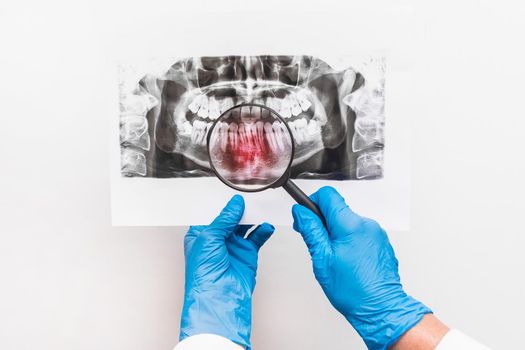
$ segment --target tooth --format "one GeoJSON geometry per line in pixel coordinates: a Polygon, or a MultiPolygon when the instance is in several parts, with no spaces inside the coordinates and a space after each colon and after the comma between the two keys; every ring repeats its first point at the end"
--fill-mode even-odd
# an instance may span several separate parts
{"type": "Polygon", "coordinates": [[[303,134],[298,125],[298,120],[288,123],[292,131],[294,138],[294,139],[298,145],[302,144],[303,142],[303,134]]]}
{"type": "Polygon", "coordinates": [[[286,98],[281,101],[281,107],[279,111],[279,112],[283,118],[290,118],[292,114],[291,113],[290,104],[287,98],[286,98]]]}
{"type": "Polygon", "coordinates": [[[281,108],[281,100],[277,98],[273,97],[269,97],[268,100],[268,107],[276,111],[277,112],[279,112],[281,108]]]}
{"type": "Polygon", "coordinates": [[[253,101],[254,104],[263,105],[264,105],[264,100],[261,98],[254,98],[253,101]]]}
{"type": "Polygon", "coordinates": [[[239,108],[236,108],[232,109],[229,116],[227,117],[232,121],[240,121],[240,113],[239,108]]]}
{"type": "Polygon", "coordinates": [[[270,97],[266,97],[264,98],[264,102],[263,104],[268,107],[271,108],[272,98],[270,97]]]}
{"type": "Polygon", "coordinates": [[[319,132],[319,128],[318,123],[314,120],[310,120],[309,124],[308,122],[307,131],[308,135],[312,136],[319,132]]]}
{"type": "Polygon", "coordinates": [[[240,123],[239,126],[238,131],[241,143],[244,144],[246,144],[248,141],[245,128],[245,124],[244,123],[240,123]]]}
{"type": "Polygon", "coordinates": [[[193,129],[190,122],[189,121],[185,121],[182,126],[183,134],[191,135],[193,129]]]}
{"type": "Polygon", "coordinates": [[[227,110],[234,106],[233,101],[231,98],[225,98],[220,101],[220,112],[223,113],[227,110]]]}
{"type": "Polygon", "coordinates": [[[234,146],[236,146],[238,141],[238,132],[237,134],[238,129],[238,125],[235,123],[231,123],[229,127],[229,135],[230,143],[234,146]]]}
{"type": "Polygon", "coordinates": [[[202,121],[198,120],[197,119],[194,123],[194,131],[192,135],[192,142],[196,143],[197,144],[202,144],[202,140],[205,135],[205,133],[206,123],[202,121]]]}
{"type": "Polygon", "coordinates": [[[208,105],[209,114],[209,118],[213,120],[214,120],[219,117],[221,113],[220,110],[218,101],[214,98],[216,97],[211,97],[209,101],[209,107],[208,105]]]}
{"type": "Polygon", "coordinates": [[[251,116],[256,120],[262,119],[261,118],[261,107],[254,106],[252,107],[251,108],[251,116]]]}
{"type": "MultiPolygon", "coordinates": [[[[257,147],[262,150],[264,143],[259,134],[257,130],[257,125],[258,124],[254,123],[252,125],[252,134],[253,138],[257,143],[257,147]]],[[[263,128],[264,130],[264,125],[263,128]]]]}
{"type": "Polygon", "coordinates": [[[298,102],[303,111],[307,111],[311,106],[311,104],[306,95],[304,92],[305,91],[299,91],[296,95],[298,102]]]}
{"type": "Polygon", "coordinates": [[[265,145],[264,140],[264,122],[260,121],[258,121],[255,126],[256,126],[257,137],[261,146],[261,148],[264,148],[265,145]]]}
{"type": "Polygon", "coordinates": [[[262,149],[261,141],[262,141],[259,136],[257,128],[255,121],[254,123],[249,124],[249,130],[251,134],[255,147],[260,150],[261,149],[262,149]]]}
{"type": "Polygon", "coordinates": [[[246,129],[247,133],[249,136],[250,140],[255,147],[260,148],[259,141],[257,136],[257,132],[255,122],[254,123],[250,123],[246,124],[246,129]]]}
{"type": "Polygon", "coordinates": [[[221,148],[223,152],[226,152],[227,145],[228,139],[228,133],[229,125],[226,123],[222,123],[220,126],[221,148]]]}
{"type": "Polygon", "coordinates": [[[264,127],[266,139],[270,147],[274,153],[277,149],[277,146],[274,133],[273,132],[272,124],[271,124],[268,122],[267,121],[264,125],[264,127]]]}
{"type": "Polygon", "coordinates": [[[296,126],[303,128],[307,126],[308,123],[306,119],[304,118],[300,118],[296,120],[296,126]]]}
{"type": "Polygon", "coordinates": [[[298,142],[298,138],[296,129],[295,124],[294,122],[290,122],[289,121],[288,126],[292,133],[293,139],[297,144],[298,142]]]}
{"type": "Polygon", "coordinates": [[[275,121],[272,126],[274,132],[276,143],[278,147],[281,151],[284,151],[285,149],[284,143],[282,139],[283,137],[283,135],[281,125],[283,123],[276,121],[275,121]]]}
{"type": "Polygon", "coordinates": [[[292,138],[291,140],[292,135],[290,134],[290,130],[288,129],[284,123],[280,123],[281,128],[282,132],[282,137],[287,145],[290,146],[291,146],[292,138]]]}
{"type": "Polygon", "coordinates": [[[295,120],[295,124],[298,136],[301,141],[301,142],[305,142],[307,137],[307,129],[306,131],[307,125],[307,120],[303,118],[302,118],[295,120]]]}
{"type": "Polygon", "coordinates": [[[245,122],[249,122],[252,121],[253,118],[251,112],[251,107],[249,106],[243,106],[242,108],[241,106],[240,114],[241,120],[245,122]]]}
{"type": "Polygon", "coordinates": [[[290,102],[291,106],[291,111],[294,116],[295,116],[299,115],[302,111],[302,110],[296,98],[291,95],[287,97],[288,98],[290,102]]]}
{"type": "Polygon", "coordinates": [[[200,129],[196,127],[194,122],[194,128],[192,133],[191,138],[192,143],[196,144],[198,139],[199,141],[200,135],[200,129]]]}
{"type": "Polygon", "coordinates": [[[206,145],[207,143],[208,134],[210,129],[212,125],[212,123],[210,122],[206,124],[206,126],[205,130],[203,134],[202,141],[201,140],[202,145],[206,145]]]}
{"type": "Polygon", "coordinates": [[[261,119],[265,119],[269,118],[269,113],[270,113],[268,109],[264,108],[262,108],[261,111],[261,119]]]}
{"type": "Polygon", "coordinates": [[[204,96],[203,97],[202,102],[198,112],[197,115],[202,118],[207,118],[208,116],[208,98],[204,96]]]}
{"type": "Polygon", "coordinates": [[[188,109],[193,113],[196,114],[200,107],[202,102],[202,99],[205,97],[202,95],[198,95],[200,96],[195,97],[192,102],[188,105],[188,109]]]}

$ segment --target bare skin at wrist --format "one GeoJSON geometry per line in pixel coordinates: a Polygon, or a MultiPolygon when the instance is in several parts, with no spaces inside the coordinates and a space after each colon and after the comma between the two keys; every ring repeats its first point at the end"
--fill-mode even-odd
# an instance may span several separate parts
{"type": "Polygon", "coordinates": [[[389,350],[431,350],[435,349],[441,340],[450,329],[432,314],[428,314],[423,317],[421,321],[401,336],[396,343],[391,346],[389,350]]]}

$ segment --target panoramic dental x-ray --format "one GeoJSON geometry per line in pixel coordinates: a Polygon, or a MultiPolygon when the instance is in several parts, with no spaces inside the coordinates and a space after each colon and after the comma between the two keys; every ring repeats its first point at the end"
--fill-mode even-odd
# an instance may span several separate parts
{"type": "MultiPolygon", "coordinates": [[[[252,56],[191,57],[176,60],[163,74],[148,73],[141,77],[132,91],[120,89],[120,119],[121,175],[132,177],[172,178],[213,176],[206,144],[208,132],[216,119],[232,107],[242,104],[255,104],[269,107],[283,118],[292,134],[295,150],[291,168],[290,178],[340,180],[378,179],[383,176],[385,81],[384,77],[385,65],[383,57],[371,57],[341,69],[334,69],[330,64],[319,58],[303,55],[287,56],[260,55],[252,56]]],[[[286,132],[282,125],[266,120],[264,109],[249,111],[257,120],[253,120],[253,128],[240,119],[236,122],[220,123],[221,132],[230,135],[224,141],[224,149],[243,149],[243,144],[266,144],[272,152],[283,151],[281,132],[286,132]]]]}

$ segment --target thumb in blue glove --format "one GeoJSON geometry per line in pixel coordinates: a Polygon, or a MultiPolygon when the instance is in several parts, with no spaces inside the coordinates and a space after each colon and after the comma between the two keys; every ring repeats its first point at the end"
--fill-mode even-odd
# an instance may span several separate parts
{"type": "Polygon", "coordinates": [[[318,216],[303,206],[295,205],[292,209],[294,220],[294,229],[301,234],[310,252],[315,276],[332,305],[345,317],[362,337],[369,349],[378,350],[388,349],[402,335],[420,321],[424,315],[432,312],[426,306],[406,294],[403,290],[398,272],[398,263],[392,247],[384,230],[375,221],[359,216],[350,209],[337,191],[330,187],[323,187],[310,197],[318,205],[326,221],[326,228],[318,216]]]}
{"type": "Polygon", "coordinates": [[[261,224],[245,237],[252,225],[239,225],[244,209],[244,199],[236,194],[228,203],[217,218],[209,226],[192,226],[186,234],[184,244],[186,265],[184,306],[182,311],[180,340],[193,335],[208,333],[222,336],[249,349],[250,345],[251,319],[251,301],[255,285],[258,251],[274,232],[274,227],[267,223],[261,224]]]}

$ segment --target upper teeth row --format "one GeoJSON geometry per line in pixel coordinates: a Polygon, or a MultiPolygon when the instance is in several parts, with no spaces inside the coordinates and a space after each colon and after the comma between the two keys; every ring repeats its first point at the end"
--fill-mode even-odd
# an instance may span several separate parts
{"type": "MultiPolygon", "coordinates": [[[[292,116],[297,116],[311,107],[311,103],[308,99],[303,91],[298,91],[298,92],[290,94],[283,98],[271,97],[254,99],[254,103],[264,105],[276,111],[284,118],[289,118],[292,116]]],[[[205,95],[198,95],[188,106],[188,110],[202,118],[208,118],[212,120],[216,119],[225,111],[234,106],[233,98],[225,98],[218,100],[213,96],[209,97],[205,95]]]]}
{"type": "MultiPolygon", "coordinates": [[[[293,121],[286,123],[291,131],[296,144],[300,145],[303,143],[308,142],[319,136],[321,129],[320,125],[317,121],[313,120],[308,121],[304,118],[300,118],[293,121]]],[[[219,123],[216,127],[221,132],[226,131],[243,134],[245,130],[252,130],[249,128],[262,125],[266,126],[263,128],[259,128],[258,131],[262,132],[263,129],[267,133],[271,132],[273,127],[274,132],[278,131],[287,132],[286,128],[280,123],[274,122],[273,124],[257,121],[257,123],[239,123],[219,123]],[[266,124],[271,125],[272,127],[268,128],[266,124]],[[275,125],[279,125],[278,129],[275,125]]],[[[193,125],[186,120],[183,124],[180,133],[191,137],[192,143],[196,144],[205,145],[207,135],[213,123],[199,120],[195,120],[193,125]]],[[[269,138],[271,135],[267,135],[269,138]]]]}

